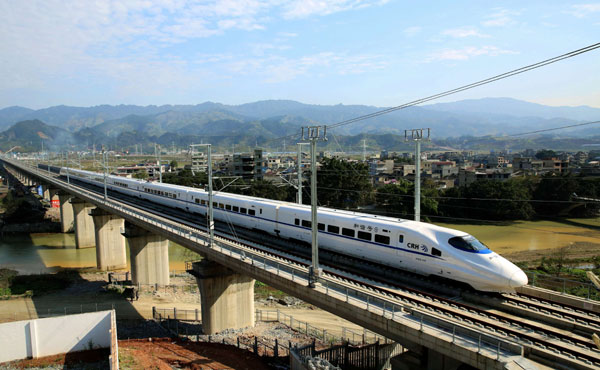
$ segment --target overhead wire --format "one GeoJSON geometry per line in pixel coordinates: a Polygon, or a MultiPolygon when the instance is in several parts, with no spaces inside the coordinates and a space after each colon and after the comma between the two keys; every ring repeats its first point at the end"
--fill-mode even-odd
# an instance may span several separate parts
{"type": "MultiPolygon", "coordinates": [[[[345,120],[326,126],[329,130],[367,119],[379,116],[410,107],[441,98],[481,86],[530,71],[548,65],[586,53],[594,50],[600,48],[600,43],[595,43],[579,49],[575,50],[532,64],[522,67],[500,74],[475,82],[442,92],[396,106],[392,107],[368,114],[345,120]]],[[[300,135],[288,135],[273,139],[265,141],[268,142],[289,138],[296,138],[300,135]]]]}

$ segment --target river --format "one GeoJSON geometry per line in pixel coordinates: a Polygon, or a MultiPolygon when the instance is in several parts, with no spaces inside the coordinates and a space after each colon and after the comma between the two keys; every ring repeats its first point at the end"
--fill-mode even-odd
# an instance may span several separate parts
{"type": "MultiPolygon", "coordinates": [[[[500,254],[510,254],[515,252],[545,249],[556,249],[576,244],[588,246],[592,249],[600,250],[600,217],[591,219],[568,219],[560,222],[550,221],[518,221],[500,225],[442,224],[438,225],[461,230],[473,235],[482,241],[489,247],[500,254]]],[[[4,236],[0,241],[0,268],[11,268],[23,273],[53,272],[62,268],[83,268],[96,266],[96,259],[95,248],[75,249],[74,234],[39,234],[4,236]]],[[[170,241],[169,253],[170,270],[184,270],[185,261],[198,259],[198,255],[170,241]]]]}
{"type": "MultiPolygon", "coordinates": [[[[95,248],[76,249],[74,234],[50,233],[39,234],[5,236],[0,239],[0,268],[10,268],[18,271],[23,274],[54,272],[63,268],[96,268],[96,253],[95,248]]],[[[169,242],[169,263],[171,271],[175,270],[180,271],[185,269],[185,261],[195,260],[199,258],[197,254],[177,244],[169,242]]],[[[129,264],[129,248],[127,248],[127,259],[129,264]]]]}

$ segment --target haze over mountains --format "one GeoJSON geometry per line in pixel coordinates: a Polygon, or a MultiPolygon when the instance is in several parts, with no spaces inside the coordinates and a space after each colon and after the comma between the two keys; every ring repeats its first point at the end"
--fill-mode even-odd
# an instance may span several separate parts
{"type": "MultiPolygon", "coordinates": [[[[185,146],[191,140],[215,141],[224,145],[248,142],[260,143],[265,140],[296,133],[302,125],[331,124],[379,111],[386,108],[358,105],[312,105],[286,100],[270,100],[238,105],[227,105],[209,102],[196,105],[135,106],[131,105],[83,107],[58,106],[36,110],[20,107],[11,107],[0,110],[0,141],[16,141],[33,145],[37,138],[47,137],[49,141],[66,140],[71,144],[81,143],[86,144],[112,142],[116,145],[128,146],[140,142],[174,142],[185,146]]],[[[486,98],[412,107],[374,118],[357,122],[337,129],[332,133],[342,136],[366,134],[376,135],[391,134],[403,135],[406,128],[431,127],[434,138],[454,138],[462,136],[504,135],[600,120],[600,109],[586,106],[576,107],[553,107],[507,98],[486,98]]],[[[591,125],[557,132],[561,137],[589,137],[600,133],[598,126],[591,125]]]]}

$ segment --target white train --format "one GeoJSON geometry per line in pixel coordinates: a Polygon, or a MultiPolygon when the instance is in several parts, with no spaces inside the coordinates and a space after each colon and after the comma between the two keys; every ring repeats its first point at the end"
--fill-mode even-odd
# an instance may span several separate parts
{"type": "MultiPolygon", "coordinates": [[[[426,223],[319,207],[318,215],[319,245],[322,248],[425,275],[439,276],[466,283],[479,291],[504,292],[514,292],[514,288],[526,285],[528,281],[526,274],[514,264],[492,251],[475,238],[467,233],[426,223]]],[[[311,218],[309,206],[220,192],[213,194],[214,219],[250,229],[256,229],[283,238],[311,242],[311,218]]],[[[204,190],[163,183],[152,182],[107,175],[107,187],[111,190],[200,215],[206,215],[208,194],[204,190]]],[[[83,170],[69,169],[69,177],[103,187],[104,179],[102,174],[83,170]]],[[[66,176],[67,168],[60,168],[60,174],[66,176]]]]}

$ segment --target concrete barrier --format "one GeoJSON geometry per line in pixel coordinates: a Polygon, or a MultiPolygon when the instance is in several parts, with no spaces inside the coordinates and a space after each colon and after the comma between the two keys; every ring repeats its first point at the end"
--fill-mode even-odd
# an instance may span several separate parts
{"type": "MultiPolygon", "coordinates": [[[[0,324],[0,363],[28,358],[36,358],[65,353],[102,348],[117,348],[113,341],[113,334],[116,341],[116,328],[113,324],[114,310],[88,313],[55,317],[21,321],[0,324]]],[[[117,355],[111,353],[112,357],[117,355]]]]}

